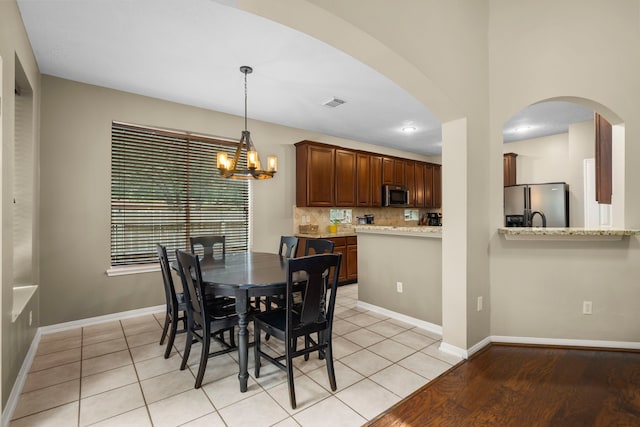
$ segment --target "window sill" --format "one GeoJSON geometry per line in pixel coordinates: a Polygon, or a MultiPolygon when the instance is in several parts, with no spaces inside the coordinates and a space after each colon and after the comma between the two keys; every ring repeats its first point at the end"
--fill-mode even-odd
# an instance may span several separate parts
{"type": "Polygon", "coordinates": [[[144,273],[160,271],[159,263],[153,263],[151,264],[145,264],[125,266],[113,266],[108,269],[106,273],[109,277],[126,275],[144,273]]]}
{"type": "MultiPolygon", "coordinates": [[[[15,322],[19,316],[24,310],[34,294],[38,290],[38,285],[29,285],[19,286],[13,286],[13,294],[12,317],[12,322],[15,322]]],[[[31,326],[31,318],[29,324],[31,326]]]]}

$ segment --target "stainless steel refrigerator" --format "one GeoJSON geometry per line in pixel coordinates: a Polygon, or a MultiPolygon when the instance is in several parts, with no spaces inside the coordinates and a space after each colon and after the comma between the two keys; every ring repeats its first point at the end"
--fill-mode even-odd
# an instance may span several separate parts
{"type": "Polygon", "coordinates": [[[504,187],[504,203],[505,225],[509,227],[537,227],[541,226],[552,227],[569,227],[569,189],[568,184],[560,182],[558,183],[532,184],[523,184],[504,187]]]}

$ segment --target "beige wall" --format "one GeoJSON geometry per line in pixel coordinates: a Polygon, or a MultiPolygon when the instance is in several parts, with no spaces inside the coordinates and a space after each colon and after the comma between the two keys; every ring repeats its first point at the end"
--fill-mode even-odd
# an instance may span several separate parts
{"type": "Polygon", "coordinates": [[[442,325],[442,251],[441,238],[358,233],[358,300],[436,325],[442,325]],[[403,292],[398,294],[396,285],[398,281],[403,283],[403,292]]]}
{"type": "MultiPolygon", "coordinates": [[[[640,169],[632,166],[640,161],[640,104],[632,101],[640,96],[640,71],[639,2],[634,0],[612,2],[588,0],[514,2],[509,0],[492,0],[490,4],[491,128],[492,158],[496,165],[502,160],[502,125],[514,113],[532,103],[559,97],[574,97],[590,100],[590,106],[616,124],[616,116],[624,122],[626,134],[625,220],[628,228],[640,228],[640,193],[631,190],[640,179],[640,169]]],[[[512,242],[494,234],[491,243],[491,334],[500,336],[622,341],[639,343],[640,339],[640,281],[640,248],[638,236],[616,242],[512,242]],[[581,314],[583,300],[593,301],[594,315],[587,316],[581,314]]],[[[492,172],[492,229],[499,227],[502,199],[498,183],[502,181],[501,171],[496,167],[492,172]]]]}
{"type": "Polygon", "coordinates": [[[38,293],[33,297],[21,316],[12,323],[13,285],[14,281],[13,260],[14,243],[13,238],[14,223],[13,219],[14,161],[15,98],[14,91],[16,76],[16,57],[18,57],[33,92],[33,133],[34,149],[33,154],[36,167],[32,191],[35,198],[34,241],[33,247],[35,267],[30,278],[37,284],[39,280],[38,255],[38,199],[37,170],[39,151],[39,134],[38,130],[40,93],[40,80],[39,71],[21,20],[17,4],[12,1],[0,1],[0,54],[2,69],[1,93],[2,103],[0,115],[2,122],[0,127],[2,148],[0,156],[2,175],[0,193],[2,206],[0,216],[2,227],[0,231],[2,242],[0,264],[0,272],[2,279],[1,300],[2,338],[1,367],[2,387],[1,392],[2,408],[6,403],[10,392],[35,333],[38,323],[38,293]],[[33,311],[33,325],[29,325],[28,311],[33,311]]]}
{"type": "Polygon", "coordinates": [[[489,93],[488,30],[489,2],[480,0],[443,2],[436,0],[411,1],[399,8],[396,3],[383,0],[354,0],[347,2],[335,0],[284,1],[239,0],[240,7],[304,32],[335,46],[386,75],[422,101],[443,122],[443,212],[446,227],[456,231],[443,236],[443,305],[444,341],[464,350],[489,334],[489,311],[476,312],[475,298],[489,295],[489,264],[487,248],[490,236],[489,203],[490,199],[489,168],[503,165],[491,165],[489,153],[489,93]]]}
{"type": "MultiPolygon", "coordinates": [[[[42,224],[42,279],[41,294],[47,303],[42,306],[42,325],[48,325],[160,304],[164,301],[159,272],[112,277],[107,277],[105,271],[110,267],[110,188],[111,124],[113,120],[137,124],[190,131],[229,138],[238,138],[242,125],[242,118],[47,76],[43,76],[42,125],[42,187],[41,202],[42,224]]],[[[295,202],[295,160],[293,143],[307,139],[353,148],[358,148],[419,159],[424,157],[383,148],[251,120],[249,126],[256,146],[263,155],[273,153],[279,156],[279,171],[274,179],[252,183],[253,225],[253,250],[276,253],[280,235],[291,233],[293,209],[295,202]]]]}
{"type": "Polygon", "coordinates": [[[616,293],[608,293],[593,303],[604,311],[594,315],[602,327],[596,331],[583,321],[565,324],[570,298],[581,303],[585,287],[598,283],[606,287],[611,275],[622,282],[614,288],[628,301],[638,301],[637,271],[638,257],[636,237],[617,244],[621,251],[589,242],[556,243],[558,257],[546,257],[552,243],[506,243],[495,231],[502,223],[502,124],[516,112],[533,103],[554,98],[584,103],[615,124],[624,121],[626,133],[625,226],[640,227],[640,193],[633,194],[631,183],[640,182],[640,169],[630,170],[640,159],[640,145],[630,143],[640,137],[640,105],[634,101],[640,94],[638,0],[621,0],[614,4],[600,0],[532,1],[413,1],[401,8],[384,0],[364,1],[315,0],[290,2],[242,0],[238,3],[244,8],[304,31],[341,49],[387,75],[421,100],[443,121],[443,211],[446,218],[443,234],[443,315],[444,341],[464,349],[491,335],[525,336],[638,340],[638,310],[631,311],[628,303],[618,304],[616,293]],[[603,268],[588,277],[578,274],[580,262],[590,262],[603,268]],[[620,315],[633,320],[622,334],[612,318],[620,315]],[[475,312],[476,296],[492,296],[482,313],[475,312]],[[530,286],[518,288],[524,273],[530,286]],[[532,284],[551,282],[547,287],[532,284]],[[546,320],[540,323],[540,312],[546,320]]]}

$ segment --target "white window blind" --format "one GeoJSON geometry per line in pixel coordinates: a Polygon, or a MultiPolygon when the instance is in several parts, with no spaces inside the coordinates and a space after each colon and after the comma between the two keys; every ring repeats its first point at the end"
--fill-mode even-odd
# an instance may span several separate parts
{"type": "Polygon", "coordinates": [[[231,143],[211,138],[136,126],[112,122],[111,234],[111,266],[149,263],[157,261],[156,242],[166,245],[171,254],[175,248],[189,249],[189,237],[214,234],[226,236],[226,252],[246,250],[248,246],[249,214],[248,181],[220,178],[216,163],[216,153],[222,151],[233,155],[235,148],[231,143]]]}

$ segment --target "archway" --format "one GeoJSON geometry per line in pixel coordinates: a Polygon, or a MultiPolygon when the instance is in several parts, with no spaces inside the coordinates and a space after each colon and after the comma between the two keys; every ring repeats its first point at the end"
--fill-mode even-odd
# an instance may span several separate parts
{"type": "MultiPolygon", "coordinates": [[[[534,103],[513,114],[503,125],[503,141],[505,226],[541,225],[540,217],[533,220],[526,214],[538,210],[543,211],[539,202],[535,207],[529,206],[523,215],[519,215],[518,209],[523,199],[518,197],[523,185],[549,183],[567,183],[566,202],[567,210],[560,211],[550,220],[545,217],[548,226],[597,228],[606,227],[624,228],[624,124],[619,116],[601,104],[588,99],[576,97],[556,97],[534,103]],[[613,125],[612,138],[600,138],[604,144],[596,143],[596,129],[594,117],[597,113],[613,125]],[[597,180],[610,184],[613,189],[611,200],[596,200],[595,189],[597,180]],[[611,166],[598,168],[596,175],[595,160],[597,150],[603,154],[603,165],[608,161],[611,166]]],[[[548,202],[545,209],[560,208],[560,204],[548,202]]],[[[544,189],[552,186],[536,186],[531,188],[544,189]]],[[[531,197],[523,200],[534,201],[531,197]]]]}

